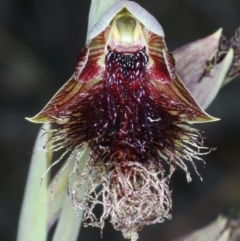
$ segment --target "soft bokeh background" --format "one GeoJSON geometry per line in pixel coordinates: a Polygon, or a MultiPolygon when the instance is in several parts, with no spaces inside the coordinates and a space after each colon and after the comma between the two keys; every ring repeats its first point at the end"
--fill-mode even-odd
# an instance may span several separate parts
{"type": "MultiPolygon", "coordinates": [[[[31,153],[36,135],[40,126],[36,124],[32,124],[24,120],[24,116],[33,116],[43,107],[50,98],[67,80],[73,72],[78,53],[84,45],[87,25],[87,18],[90,1],[76,0],[69,1],[57,0],[48,1],[44,0],[1,0],[0,5],[0,115],[0,156],[1,160],[0,171],[1,184],[0,189],[0,240],[13,241],[16,235],[17,225],[31,153]]],[[[173,220],[161,224],[145,227],[141,233],[139,241],[145,241],[170,240],[204,225],[215,218],[220,213],[231,215],[238,215],[240,207],[240,77],[223,89],[208,110],[210,114],[221,118],[221,122],[198,126],[205,131],[207,145],[217,147],[217,150],[206,157],[206,167],[201,163],[197,164],[204,180],[202,183],[194,172],[193,175],[193,183],[187,184],[184,172],[180,171],[175,174],[172,181],[173,197],[173,220]]],[[[220,27],[224,28],[225,35],[230,37],[240,24],[240,0],[203,0],[199,1],[187,0],[136,0],[157,18],[164,28],[168,47],[172,50],[196,39],[209,35],[220,27]]],[[[101,240],[99,230],[92,228],[84,228],[81,233],[80,240],[101,240]]],[[[123,240],[122,235],[112,229],[109,222],[103,232],[103,241],[118,240],[123,240]]]]}

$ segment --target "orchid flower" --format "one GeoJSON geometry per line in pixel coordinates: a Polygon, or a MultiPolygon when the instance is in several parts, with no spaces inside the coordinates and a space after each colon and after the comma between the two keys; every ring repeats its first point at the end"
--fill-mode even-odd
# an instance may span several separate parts
{"type": "MultiPolygon", "coordinates": [[[[138,239],[138,232],[145,225],[158,223],[171,218],[172,201],[169,182],[174,171],[178,166],[186,172],[187,182],[192,180],[187,166],[189,162],[201,178],[193,161],[202,160],[201,156],[208,153],[212,150],[204,146],[202,135],[192,124],[209,122],[219,120],[207,114],[204,110],[212,101],[221,87],[240,73],[240,53],[239,28],[232,40],[225,39],[220,30],[208,37],[185,46],[171,53],[166,44],[163,28],[152,15],[135,2],[129,1],[112,1],[107,2],[93,1],[89,17],[89,28],[86,45],[80,53],[74,73],[68,81],[36,116],[27,119],[32,122],[38,123],[51,124],[52,128],[44,129],[48,136],[44,150],[49,153],[61,150],[65,150],[60,158],[52,163],[43,173],[43,180],[52,166],[57,164],[68,155],[66,162],[50,185],[50,189],[57,202],[56,209],[48,209],[51,214],[45,222],[49,228],[57,219],[62,208],[59,226],[68,222],[69,227],[65,229],[65,236],[61,234],[63,228],[56,228],[55,240],[75,240],[81,222],[70,215],[69,221],[64,219],[69,211],[69,200],[71,200],[73,208],[85,226],[89,225],[103,229],[106,219],[110,220],[116,230],[122,231],[123,235],[133,241],[138,239]],[[103,211],[100,218],[96,217],[93,210],[97,205],[102,205],[103,211]],[[62,195],[67,181],[69,198],[62,195]]],[[[20,226],[18,238],[22,231],[20,226]]],[[[25,222],[23,217],[19,223],[25,222]]],[[[18,241],[29,240],[19,238],[18,241]]]]}

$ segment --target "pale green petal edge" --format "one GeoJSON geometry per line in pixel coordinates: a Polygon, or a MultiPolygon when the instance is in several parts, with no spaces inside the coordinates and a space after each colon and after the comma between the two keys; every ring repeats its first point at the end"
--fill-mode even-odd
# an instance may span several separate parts
{"type": "Polygon", "coordinates": [[[77,217],[76,213],[74,211],[72,206],[70,197],[68,196],[66,192],[66,187],[65,190],[65,197],[63,207],[60,216],[52,241],[75,241],[77,240],[81,225],[81,219],[77,217]]]}
{"type": "MultiPolygon", "coordinates": [[[[81,218],[84,212],[80,209],[76,210],[77,214],[75,212],[73,206],[71,202],[71,198],[67,195],[66,189],[66,185],[59,185],[58,188],[58,193],[61,194],[60,198],[64,197],[64,201],[63,205],[58,222],[52,241],[64,241],[68,240],[72,241],[76,241],[81,228],[81,218]]],[[[79,161],[79,167],[80,173],[79,172],[80,175],[85,168],[85,167],[89,158],[89,150],[87,150],[83,156],[79,161]]],[[[79,191],[79,198],[82,199],[84,198],[85,189],[89,182],[87,180],[81,187],[79,191]]],[[[73,181],[77,179],[77,175],[76,173],[72,176],[73,181]]],[[[76,164],[76,160],[72,160],[72,163],[76,164]]],[[[57,207],[61,208],[61,205],[57,207]]],[[[76,156],[75,159],[77,158],[76,156]]],[[[53,193],[54,194],[55,190],[53,193]]]]}
{"type": "Polygon", "coordinates": [[[87,39],[88,40],[89,33],[90,31],[93,27],[99,20],[106,11],[114,4],[120,1],[121,0],[92,0],[91,3],[89,15],[88,22],[87,39]]]}
{"type": "Polygon", "coordinates": [[[41,185],[40,184],[41,178],[43,174],[47,169],[48,163],[49,153],[43,150],[39,150],[36,148],[42,148],[46,143],[48,139],[48,134],[44,134],[49,130],[49,124],[44,124],[41,129],[36,140],[35,145],[34,154],[32,155],[31,162],[28,174],[27,181],[22,206],[19,222],[17,237],[17,241],[45,241],[47,237],[47,212],[48,208],[47,187],[47,177],[43,178],[41,185]]]}
{"type": "Polygon", "coordinates": [[[48,213],[47,224],[48,230],[51,228],[58,219],[62,208],[64,204],[65,195],[70,173],[72,172],[74,164],[73,162],[74,160],[69,164],[61,174],[60,177],[59,174],[63,169],[67,163],[68,161],[66,160],[63,165],[59,170],[59,171],[52,180],[49,186],[48,191],[48,213]]]}

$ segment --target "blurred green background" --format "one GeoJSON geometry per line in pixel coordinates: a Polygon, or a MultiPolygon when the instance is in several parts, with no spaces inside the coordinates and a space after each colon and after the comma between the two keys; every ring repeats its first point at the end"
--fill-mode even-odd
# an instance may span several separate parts
{"type": "MultiPolygon", "coordinates": [[[[24,120],[26,116],[30,117],[36,114],[68,79],[73,73],[78,53],[84,45],[90,1],[76,0],[71,1],[55,0],[50,1],[42,0],[1,0],[0,5],[0,124],[0,158],[1,162],[0,175],[1,180],[0,191],[0,241],[15,241],[18,220],[30,158],[33,150],[34,141],[40,126],[36,124],[32,124],[24,120]]],[[[201,182],[191,166],[193,182],[188,185],[183,171],[179,171],[174,174],[171,184],[173,192],[173,220],[143,228],[139,241],[145,241],[170,240],[208,223],[220,213],[231,215],[238,215],[240,207],[240,77],[222,90],[208,110],[211,115],[221,118],[221,122],[202,125],[198,127],[205,131],[206,145],[218,148],[205,158],[206,162],[205,168],[202,162],[196,163],[204,181],[201,182]]],[[[167,45],[172,50],[196,39],[204,37],[214,32],[220,27],[224,27],[224,34],[229,37],[233,36],[234,31],[240,24],[240,0],[138,0],[137,2],[145,8],[158,19],[165,31],[167,45]]],[[[103,241],[115,240],[119,241],[124,240],[121,233],[113,230],[111,224],[107,223],[103,233],[103,241]]],[[[82,229],[80,240],[101,240],[100,231],[95,228],[82,229]]]]}

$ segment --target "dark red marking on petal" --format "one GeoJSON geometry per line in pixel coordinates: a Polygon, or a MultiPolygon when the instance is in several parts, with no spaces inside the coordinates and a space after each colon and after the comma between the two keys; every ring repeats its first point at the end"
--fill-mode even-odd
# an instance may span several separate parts
{"type": "Polygon", "coordinates": [[[66,117],[66,110],[67,112],[69,106],[73,105],[79,98],[82,95],[90,89],[95,82],[94,80],[87,83],[85,83],[79,82],[74,79],[73,75],[68,82],[61,88],[47,104],[40,113],[38,113],[34,118],[33,116],[32,121],[40,123],[48,122],[53,123],[60,121],[64,121],[64,117],[66,117]]]}
{"type": "Polygon", "coordinates": [[[174,80],[175,74],[175,61],[171,53],[168,51],[163,37],[161,37],[149,31],[147,31],[148,37],[148,52],[150,60],[150,64],[148,68],[149,77],[164,84],[170,82],[174,80]]]}
{"type": "Polygon", "coordinates": [[[88,59],[89,52],[89,48],[88,47],[84,47],[86,48],[83,48],[79,54],[77,61],[77,63],[75,69],[74,76],[74,78],[77,82],[79,79],[79,77],[82,72],[82,71],[86,64],[88,59]]]}
{"type": "Polygon", "coordinates": [[[105,67],[104,64],[104,56],[105,44],[106,40],[105,39],[105,35],[108,30],[108,27],[106,30],[93,39],[91,41],[87,46],[88,51],[88,57],[87,61],[78,78],[77,81],[83,82],[87,82],[93,79],[98,77],[99,75],[103,73],[105,67]]]}

